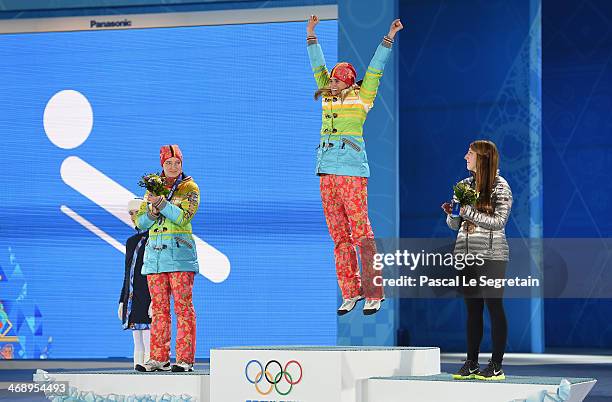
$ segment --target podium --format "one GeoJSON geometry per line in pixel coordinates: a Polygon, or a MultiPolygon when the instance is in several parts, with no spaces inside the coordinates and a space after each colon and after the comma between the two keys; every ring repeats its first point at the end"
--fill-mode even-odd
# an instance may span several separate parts
{"type": "MultiPolygon", "coordinates": [[[[416,377],[418,376],[377,378],[370,379],[368,385],[368,402],[404,402],[411,400],[407,395],[418,395],[418,402],[438,402],[442,401],[465,402],[523,402],[532,400],[539,402],[543,399],[537,397],[544,391],[552,395],[556,395],[563,380],[567,380],[566,387],[570,396],[565,402],[582,402],[597,381],[591,378],[532,377],[520,376],[508,376],[502,381],[464,380],[454,380],[451,374],[437,374],[439,375],[416,377]]],[[[548,402],[556,399],[544,399],[548,402]]]]}
{"type": "Polygon", "coordinates": [[[505,381],[454,380],[450,374],[440,373],[440,350],[435,347],[379,347],[263,346],[212,349],[210,370],[199,370],[189,373],[175,373],[167,372],[141,373],[130,370],[70,371],[50,373],[41,371],[33,376],[35,382],[69,381],[71,395],[76,399],[114,401],[146,396],[151,400],[205,402],[438,402],[444,401],[463,402],[543,402],[544,394],[555,395],[562,393],[566,402],[582,402],[597,381],[591,378],[568,378],[507,376],[505,381]]]}
{"type": "Polygon", "coordinates": [[[440,372],[440,350],[435,347],[301,347],[280,346],[276,347],[224,348],[211,350],[211,400],[215,402],[236,401],[289,401],[312,402],[330,401],[337,402],[365,402],[367,397],[368,379],[374,376],[417,376],[437,374],[440,372]]]}

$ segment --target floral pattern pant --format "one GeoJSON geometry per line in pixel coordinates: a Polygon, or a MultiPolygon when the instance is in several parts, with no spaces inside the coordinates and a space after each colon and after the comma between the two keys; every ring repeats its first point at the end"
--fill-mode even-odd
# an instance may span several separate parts
{"type": "Polygon", "coordinates": [[[363,177],[332,175],[321,175],[320,180],[320,188],[324,212],[329,231],[335,245],[334,252],[338,282],[344,299],[363,295],[369,300],[379,300],[383,298],[383,287],[375,285],[374,278],[381,274],[373,268],[373,259],[376,252],[376,246],[372,229],[368,216],[367,197],[367,187],[368,179],[363,177]],[[359,247],[362,272],[360,272],[357,260],[356,247],[359,247]]]}
{"type": "Polygon", "coordinates": [[[150,331],[150,358],[162,362],[170,361],[171,322],[170,305],[170,296],[174,297],[174,308],[178,323],[176,345],[176,361],[194,364],[196,341],[196,317],[192,299],[192,294],[195,272],[171,272],[146,275],[151,298],[152,308],[152,321],[150,331]]]}

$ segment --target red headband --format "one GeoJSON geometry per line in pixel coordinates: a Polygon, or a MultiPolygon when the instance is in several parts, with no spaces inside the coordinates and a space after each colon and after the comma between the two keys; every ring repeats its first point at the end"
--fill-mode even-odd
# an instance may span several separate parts
{"type": "Polygon", "coordinates": [[[178,158],[181,162],[182,163],[183,162],[183,158],[182,153],[178,145],[174,144],[175,145],[165,145],[160,148],[160,161],[162,166],[163,166],[166,160],[172,157],[174,157],[178,158]]]}
{"type": "Polygon", "coordinates": [[[355,82],[356,76],[356,71],[354,67],[349,63],[345,62],[342,62],[337,64],[332,70],[330,76],[339,80],[345,83],[348,87],[352,86],[355,82]]]}

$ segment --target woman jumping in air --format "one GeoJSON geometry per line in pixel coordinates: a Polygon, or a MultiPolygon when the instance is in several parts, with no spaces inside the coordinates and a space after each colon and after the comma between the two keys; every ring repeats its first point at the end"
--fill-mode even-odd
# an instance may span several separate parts
{"type": "Polygon", "coordinates": [[[343,300],[337,315],[343,315],[351,311],[359,300],[366,298],[363,313],[367,315],[374,314],[379,310],[384,299],[383,287],[374,285],[373,257],[376,251],[374,236],[368,215],[367,202],[367,183],[370,174],[363,135],[363,126],[375,98],[385,65],[389,59],[395,35],[403,28],[399,18],[392,22],[389,32],[378,47],[362,81],[356,83],[356,71],[350,63],[340,62],[331,71],[327,69],[322,51],[315,34],[315,28],[319,21],[319,17],[312,15],[307,24],[307,49],[317,86],[314,99],[322,98],[322,124],[317,152],[316,174],[320,176],[320,188],[324,212],[329,231],[335,245],[334,249],[337,277],[343,300]],[[360,274],[355,247],[359,247],[362,270],[360,274]]]}

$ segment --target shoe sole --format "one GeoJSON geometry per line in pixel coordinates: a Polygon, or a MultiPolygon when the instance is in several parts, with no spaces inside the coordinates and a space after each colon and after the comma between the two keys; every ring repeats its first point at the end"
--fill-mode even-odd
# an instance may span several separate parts
{"type": "Polygon", "coordinates": [[[137,366],[135,369],[136,371],[145,373],[160,372],[158,371],[166,372],[171,370],[171,368],[163,369],[164,368],[159,368],[149,371],[147,371],[143,366],[143,369],[139,369],[137,366]]]}
{"type": "MultiPolygon", "coordinates": [[[[364,309],[363,311],[363,315],[367,315],[366,316],[375,314],[376,313],[380,310],[380,308],[378,309],[364,309]]],[[[382,299],[381,302],[381,306],[382,308],[382,303],[386,300],[384,299],[382,299]]]]}
{"type": "Polygon", "coordinates": [[[478,380],[489,381],[493,381],[497,380],[499,381],[504,380],[506,379],[504,374],[497,376],[487,377],[476,375],[474,378],[478,380]]]}
{"type": "Polygon", "coordinates": [[[354,307],[350,310],[337,310],[337,314],[338,316],[342,316],[352,311],[353,309],[354,311],[354,307]]]}
{"type": "Polygon", "coordinates": [[[357,300],[356,301],[354,307],[349,310],[337,310],[337,314],[338,316],[342,316],[350,312],[355,309],[356,306],[359,301],[364,300],[364,297],[362,297],[357,300]]]}
{"type": "Polygon", "coordinates": [[[194,369],[185,370],[181,368],[172,368],[171,371],[174,372],[192,372],[193,370],[194,369]]]}
{"type": "Polygon", "coordinates": [[[452,377],[457,380],[468,380],[475,379],[476,374],[472,374],[467,376],[463,376],[455,374],[452,377]]]}

